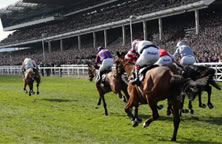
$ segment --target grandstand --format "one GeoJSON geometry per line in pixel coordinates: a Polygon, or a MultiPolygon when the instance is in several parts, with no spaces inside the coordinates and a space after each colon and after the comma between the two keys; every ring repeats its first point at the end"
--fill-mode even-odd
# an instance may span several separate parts
{"type": "Polygon", "coordinates": [[[0,65],[20,65],[25,57],[32,57],[39,63],[66,63],[79,64],[84,63],[88,60],[92,60],[95,56],[97,46],[103,45],[110,49],[113,54],[118,50],[123,51],[128,49],[130,45],[130,41],[135,38],[140,39],[145,39],[150,40],[172,52],[174,51],[175,43],[180,39],[186,40],[193,48],[196,53],[199,60],[204,62],[213,61],[218,61],[221,56],[222,52],[221,48],[222,44],[222,11],[220,8],[222,4],[221,0],[154,0],[83,0],[79,1],[75,0],[20,0],[20,1],[1,10],[0,15],[4,31],[16,30],[12,34],[0,42],[0,48],[7,48],[11,47],[22,48],[27,47],[29,49],[0,53],[0,65]]]}

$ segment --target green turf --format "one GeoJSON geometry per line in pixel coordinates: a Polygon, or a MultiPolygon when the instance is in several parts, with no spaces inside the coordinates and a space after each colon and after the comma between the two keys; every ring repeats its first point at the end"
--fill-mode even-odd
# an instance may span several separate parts
{"type": "MultiPolygon", "coordinates": [[[[108,108],[109,116],[104,116],[104,111],[102,105],[96,108],[98,97],[94,82],[90,82],[86,79],[47,77],[42,78],[42,82],[40,85],[40,95],[29,96],[23,92],[23,84],[22,77],[14,76],[0,76],[0,143],[19,143],[24,144],[41,143],[94,144],[124,144],[169,143],[175,143],[168,140],[172,135],[173,131],[173,124],[171,116],[166,116],[166,101],[160,102],[165,105],[164,109],[160,110],[160,119],[153,122],[148,128],[142,128],[142,124],[135,128],[133,128],[124,111],[124,103],[115,95],[111,92],[105,96],[108,108]]],[[[197,107],[197,99],[193,104],[195,112],[193,115],[187,114],[183,115],[177,137],[177,143],[222,143],[222,96],[220,91],[213,89],[212,100],[215,107],[214,109],[205,108],[205,109],[197,107]]],[[[148,105],[139,106],[139,115],[144,121],[151,113],[148,105]]],[[[205,104],[207,100],[206,93],[202,97],[205,104]]]]}

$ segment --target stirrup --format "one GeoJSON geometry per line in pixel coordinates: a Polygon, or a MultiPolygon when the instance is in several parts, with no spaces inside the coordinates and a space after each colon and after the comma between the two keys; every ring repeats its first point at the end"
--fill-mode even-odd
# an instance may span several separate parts
{"type": "Polygon", "coordinates": [[[129,81],[133,84],[131,85],[136,85],[134,84],[138,85],[140,84],[140,83],[139,79],[134,79],[129,81]]]}

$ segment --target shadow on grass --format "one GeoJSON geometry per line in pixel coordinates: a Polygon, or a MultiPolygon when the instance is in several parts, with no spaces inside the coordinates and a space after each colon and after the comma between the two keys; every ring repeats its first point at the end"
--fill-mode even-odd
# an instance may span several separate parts
{"type": "Polygon", "coordinates": [[[33,102],[42,101],[56,102],[78,102],[78,100],[74,100],[64,99],[49,99],[43,98],[45,99],[34,99],[33,102]]]}
{"type": "Polygon", "coordinates": [[[192,144],[190,143],[195,144],[222,144],[222,142],[214,142],[206,141],[196,140],[196,141],[191,139],[185,138],[183,139],[186,141],[177,141],[177,143],[184,144],[192,144]]]}
{"type": "Polygon", "coordinates": [[[201,120],[203,121],[211,124],[222,125],[222,117],[209,117],[209,119],[201,120]]]}

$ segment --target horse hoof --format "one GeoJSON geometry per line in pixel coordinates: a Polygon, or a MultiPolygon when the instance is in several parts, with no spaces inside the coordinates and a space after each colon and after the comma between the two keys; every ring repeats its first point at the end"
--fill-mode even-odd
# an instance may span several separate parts
{"type": "Polygon", "coordinates": [[[167,114],[168,116],[171,115],[171,111],[167,111],[167,114]]]}
{"type": "Polygon", "coordinates": [[[189,113],[189,110],[185,109],[183,109],[182,112],[185,113],[189,113]]]}
{"type": "Polygon", "coordinates": [[[190,114],[194,114],[194,110],[192,108],[190,111],[190,114]]]}
{"type": "Polygon", "coordinates": [[[210,103],[209,102],[208,106],[211,110],[212,109],[215,107],[210,103]]]}
{"type": "Polygon", "coordinates": [[[132,122],[132,126],[134,127],[138,126],[138,122],[135,120],[133,121],[132,122]]]}
{"type": "Polygon", "coordinates": [[[204,108],[207,106],[204,104],[200,104],[199,107],[204,108]]]}
{"type": "Polygon", "coordinates": [[[31,96],[31,93],[29,93],[29,96],[31,96]]]}
{"type": "Polygon", "coordinates": [[[37,92],[37,96],[38,95],[41,93],[37,92]]]}
{"type": "Polygon", "coordinates": [[[146,123],[145,121],[142,127],[143,128],[149,127],[148,126],[146,123]]]}
{"type": "Polygon", "coordinates": [[[136,122],[141,123],[142,121],[142,119],[140,118],[136,118],[135,121],[138,121],[136,122]]]}
{"type": "Polygon", "coordinates": [[[156,107],[158,108],[156,109],[161,110],[164,106],[162,104],[156,107]]]}
{"type": "Polygon", "coordinates": [[[176,141],[176,138],[171,138],[170,141],[176,141]]]}

